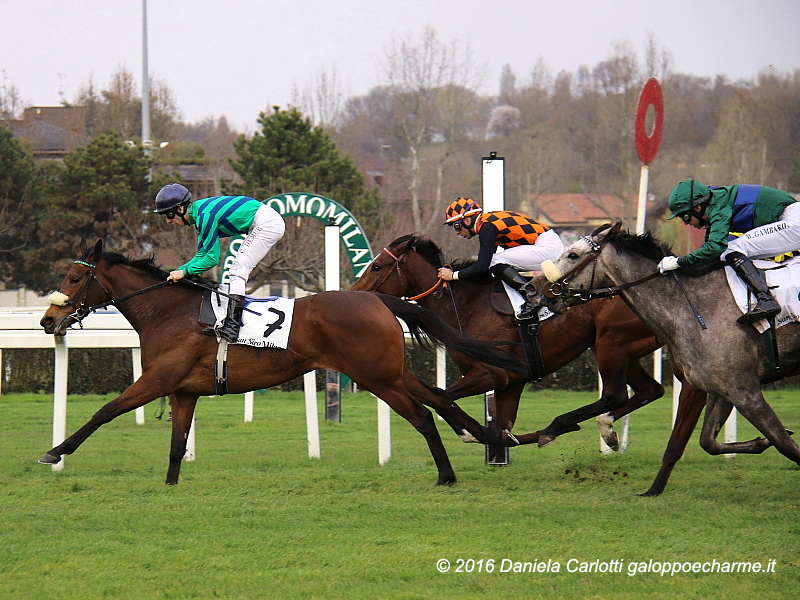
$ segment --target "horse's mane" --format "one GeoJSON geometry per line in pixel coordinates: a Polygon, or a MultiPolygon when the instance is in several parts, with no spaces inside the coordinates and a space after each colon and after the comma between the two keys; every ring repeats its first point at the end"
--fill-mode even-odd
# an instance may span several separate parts
{"type": "MultiPolygon", "coordinates": [[[[609,244],[619,253],[630,253],[645,257],[657,263],[666,256],[673,254],[671,247],[662,243],[648,230],[644,234],[636,235],[621,229],[608,238],[609,244]]],[[[720,260],[711,263],[687,267],[681,267],[680,274],[691,277],[699,277],[725,266],[720,260]]],[[[592,232],[592,236],[606,228],[601,227],[592,232]]]]}
{"type": "MultiPolygon", "coordinates": [[[[153,255],[139,259],[132,259],[127,257],[120,253],[114,252],[102,252],[102,258],[111,266],[119,265],[133,268],[143,272],[155,279],[160,280],[166,280],[169,274],[169,272],[156,265],[153,255]]],[[[189,278],[202,281],[213,284],[212,281],[202,277],[190,275],[189,278]]]]}
{"type": "MultiPolygon", "coordinates": [[[[648,230],[644,234],[638,235],[631,234],[629,231],[620,230],[608,238],[609,244],[619,253],[631,253],[636,254],[657,262],[666,256],[673,254],[670,246],[660,243],[654,235],[648,230]]],[[[593,235],[600,230],[600,229],[593,231],[593,235]]]]}
{"type": "Polygon", "coordinates": [[[441,251],[437,244],[428,238],[418,236],[415,234],[407,234],[396,239],[389,244],[392,247],[400,246],[410,242],[412,249],[433,266],[438,268],[442,266],[442,256],[441,251]]]}
{"type": "Polygon", "coordinates": [[[118,265],[130,267],[144,272],[156,279],[163,280],[167,279],[168,273],[155,264],[154,256],[137,259],[131,259],[117,252],[103,252],[102,257],[109,265],[113,266],[118,265]]]}
{"type": "MultiPolygon", "coordinates": [[[[445,264],[441,250],[437,244],[431,239],[413,234],[408,234],[398,238],[391,242],[390,246],[393,247],[399,246],[410,242],[412,249],[430,264],[438,269],[445,264]]],[[[457,260],[447,263],[456,271],[467,267],[475,262],[474,258],[473,259],[457,260]]],[[[486,281],[491,281],[492,276],[487,276],[486,281]]]]}

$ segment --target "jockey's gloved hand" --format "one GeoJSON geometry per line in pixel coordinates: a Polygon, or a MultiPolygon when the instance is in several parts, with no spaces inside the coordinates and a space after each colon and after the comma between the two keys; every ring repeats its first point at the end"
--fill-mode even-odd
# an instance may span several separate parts
{"type": "Polygon", "coordinates": [[[658,265],[658,269],[661,274],[678,269],[679,268],[678,261],[678,257],[674,256],[667,256],[660,261],[658,265]]]}

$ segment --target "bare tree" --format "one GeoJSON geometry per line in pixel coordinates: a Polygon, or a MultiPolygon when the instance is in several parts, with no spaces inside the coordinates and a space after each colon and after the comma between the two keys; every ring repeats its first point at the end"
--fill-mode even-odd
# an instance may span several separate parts
{"type": "Polygon", "coordinates": [[[309,116],[314,124],[326,127],[334,128],[339,126],[342,120],[345,98],[340,86],[338,74],[334,67],[329,71],[324,69],[320,71],[312,82],[307,84],[301,89],[295,83],[292,94],[291,104],[297,107],[305,114],[309,116]]]}
{"type": "MultiPolygon", "coordinates": [[[[421,152],[424,145],[432,141],[438,132],[443,141],[452,141],[457,123],[470,107],[469,97],[475,95],[481,76],[474,66],[469,45],[463,46],[456,40],[449,44],[441,44],[433,28],[425,27],[419,41],[408,38],[401,40],[394,39],[385,51],[384,76],[393,96],[397,125],[410,157],[410,195],[412,222],[417,230],[422,230],[424,221],[420,198],[422,178],[421,152]],[[444,126],[437,131],[436,122],[444,126]]],[[[439,180],[442,176],[444,162],[450,154],[448,150],[440,159],[439,180]]]]}
{"type": "Polygon", "coordinates": [[[759,128],[753,126],[755,120],[752,100],[746,92],[737,90],[724,106],[716,132],[705,153],[711,166],[715,182],[765,184],[772,168],[767,159],[767,139],[759,128]]]}
{"type": "Polygon", "coordinates": [[[13,83],[9,85],[5,78],[5,71],[3,71],[3,84],[0,90],[0,120],[8,120],[19,119],[25,106],[21,99],[19,92],[13,83]]]}

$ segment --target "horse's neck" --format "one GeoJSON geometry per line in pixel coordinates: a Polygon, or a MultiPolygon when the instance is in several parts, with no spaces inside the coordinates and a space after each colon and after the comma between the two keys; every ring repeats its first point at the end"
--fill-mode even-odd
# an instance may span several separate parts
{"type": "MultiPolygon", "coordinates": [[[[668,273],[622,291],[621,296],[642,321],[646,323],[656,335],[666,341],[675,338],[688,327],[688,334],[694,334],[698,323],[697,319],[689,304],[688,296],[693,306],[707,321],[719,313],[727,284],[722,270],[701,277],[693,278],[680,277],[680,284],[676,281],[677,273],[668,273]]],[[[606,266],[611,285],[622,285],[647,276],[657,268],[657,264],[640,256],[628,255],[629,260],[624,259],[624,254],[606,266]]],[[[732,312],[728,320],[735,321],[735,316],[732,312]]],[[[731,298],[731,308],[736,308],[731,298]]]]}
{"type": "MultiPolygon", "coordinates": [[[[451,325],[463,327],[468,320],[468,316],[476,314],[483,310],[490,310],[490,296],[491,286],[474,284],[456,281],[452,281],[423,298],[418,299],[417,302],[436,313],[451,325]]],[[[437,280],[433,279],[431,285],[416,293],[423,293],[435,284],[437,280]]]]}
{"type": "Polygon", "coordinates": [[[183,302],[174,298],[165,301],[164,292],[177,292],[178,286],[173,287],[169,286],[140,294],[135,293],[159,283],[158,281],[136,269],[120,266],[106,273],[112,300],[132,295],[114,305],[129,322],[138,333],[148,326],[160,326],[171,312],[182,306],[183,302]]]}

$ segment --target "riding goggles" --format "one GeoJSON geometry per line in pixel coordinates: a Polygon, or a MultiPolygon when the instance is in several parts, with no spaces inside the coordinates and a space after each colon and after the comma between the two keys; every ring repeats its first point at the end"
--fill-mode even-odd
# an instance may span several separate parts
{"type": "Polygon", "coordinates": [[[175,218],[178,214],[176,209],[171,209],[160,213],[168,220],[175,218]]]}

